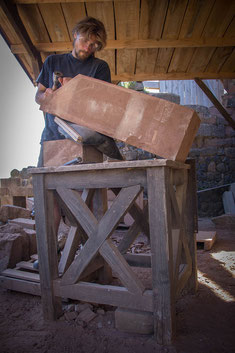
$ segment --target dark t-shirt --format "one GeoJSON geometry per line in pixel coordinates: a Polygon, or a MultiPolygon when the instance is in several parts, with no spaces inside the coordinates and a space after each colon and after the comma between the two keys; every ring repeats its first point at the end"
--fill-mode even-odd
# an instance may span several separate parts
{"type": "MultiPolygon", "coordinates": [[[[53,72],[58,71],[62,72],[64,77],[74,77],[79,74],[85,75],[91,77],[99,79],[107,82],[111,82],[111,78],[110,71],[108,64],[104,61],[100,59],[94,57],[93,55],[83,61],[76,58],[70,53],[66,54],[62,54],[52,55],[48,57],[45,61],[42,69],[37,79],[37,83],[40,83],[47,88],[52,88],[53,84],[53,72]]],[[[45,127],[43,131],[41,139],[41,144],[43,141],[63,139],[65,137],[60,134],[58,130],[58,125],[54,121],[54,116],[50,114],[46,113],[45,116],[45,127]]]]}

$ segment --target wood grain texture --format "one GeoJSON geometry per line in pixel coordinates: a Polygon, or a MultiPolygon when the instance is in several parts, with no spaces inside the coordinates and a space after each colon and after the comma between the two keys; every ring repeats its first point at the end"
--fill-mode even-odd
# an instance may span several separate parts
{"type": "Polygon", "coordinates": [[[149,217],[151,250],[152,274],[153,296],[154,326],[154,332],[158,343],[164,344],[168,344],[171,342],[175,328],[175,303],[173,283],[173,271],[172,254],[170,212],[170,203],[168,191],[169,176],[169,172],[167,168],[147,169],[148,187],[149,217]]]}
{"type": "Polygon", "coordinates": [[[44,318],[50,320],[54,320],[61,315],[62,306],[61,305],[61,299],[54,295],[53,286],[53,280],[59,278],[58,271],[57,246],[56,236],[54,226],[54,219],[53,215],[54,205],[54,199],[53,192],[48,191],[44,188],[45,184],[43,175],[36,175],[33,179],[35,210],[35,216],[37,236],[37,246],[39,263],[40,279],[42,298],[42,303],[44,318]]]}

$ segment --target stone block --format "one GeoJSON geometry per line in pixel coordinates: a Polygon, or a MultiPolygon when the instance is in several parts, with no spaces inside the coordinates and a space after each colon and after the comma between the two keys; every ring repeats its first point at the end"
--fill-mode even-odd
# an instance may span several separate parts
{"type": "Polygon", "coordinates": [[[92,320],[97,316],[97,314],[93,312],[90,308],[86,308],[86,309],[79,313],[78,317],[78,321],[79,320],[83,321],[87,323],[92,320]]]}
{"type": "Polygon", "coordinates": [[[28,236],[29,240],[29,254],[30,256],[37,253],[37,246],[36,235],[36,231],[32,229],[25,228],[23,229],[27,236],[28,236]]]}
{"type": "Polygon", "coordinates": [[[62,139],[64,140],[47,141],[43,143],[43,159],[45,167],[52,166],[61,166],[70,161],[78,157],[81,157],[82,161],[87,163],[96,161],[99,162],[103,162],[103,158],[101,153],[92,146],[85,146],[80,143],[79,144],[74,141],[67,139],[62,139]]]}
{"type": "Polygon", "coordinates": [[[42,103],[40,109],[53,114],[71,122],[87,127],[91,129],[152,153],[165,158],[184,162],[187,157],[197,131],[200,124],[200,120],[196,112],[191,109],[154,97],[121,87],[99,80],[81,75],[77,75],[65,85],[56,91],[42,103]]]}
{"type": "Polygon", "coordinates": [[[133,310],[122,308],[117,308],[115,312],[115,323],[116,327],[118,330],[132,333],[145,334],[152,334],[154,326],[153,325],[153,314],[149,312],[145,312],[141,311],[133,310]]]}
{"type": "Polygon", "coordinates": [[[10,205],[3,205],[0,209],[0,221],[5,222],[6,222],[9,220],[11,220],[17,218],[30,218],[31,214],[30,210],[21,207],[10,205]]]}
{"type": "Polygon", "coordinates": [[[23,218],[18,218],[10,220],[9,220],[8,224],[15,224],[21,226],[22,228],[26,228],[35,230],[35,220],[23,218]]]}
{"type": "Polygon", "coordinates": [[[225,214],[220,216],[219,216],[211,219],[214,224],[215,224],[217,228],[222,229],[228,229],[235,230],[235,215],[233,214],[225,214]]]}
{"type": "Polygon", "coordinates": [[[8,224],[0,227],[0,273],[7,268],[14,268],[18,262],[23,261],[28,261],[30,257],[29,256],[29,239],[27,235],[22,228],[16,225],[10,225],[8,224]]]}

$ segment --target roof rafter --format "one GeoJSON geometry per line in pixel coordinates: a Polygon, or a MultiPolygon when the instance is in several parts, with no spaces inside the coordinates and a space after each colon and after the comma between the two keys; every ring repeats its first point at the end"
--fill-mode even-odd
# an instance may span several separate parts
{"type": "Polygon", "coordinates": [[[37,77],[40,71],[42,66],[42,62],[41,58],[40,53],[35,47],[32,42],[18,14],[18,12],[16,6],[9,0],[8,1],[4,0],[0,0],[0,5],[2,9],[6,15],[9,21],[22,42],[22,46],[24,49],[24,53],[27,53],[30,57],[35,78],[37,77]]]}
{"type": "MultiPolygon", "coordinates": [[[[230,38],[213,38],[209,39],[204,38],[196,40],[178,39],[180,40],[150,40],[152,39],[144,40],[108,40],[105,50],[118,49],[135,49],[174,48],[182,48],[205,47],[231,47],[235,45],[235,36],[230,38]]],[[[39,51],[48,52],[60,52],[68,51],[72,49],[72,42],[56,42],[52,43],[34,43],[35,48],[39,51]]],[[[24,53],[25,51],[24,46],[20,44],[15,44],[11,46],[12,53],[17,54],[24,53]]]]}

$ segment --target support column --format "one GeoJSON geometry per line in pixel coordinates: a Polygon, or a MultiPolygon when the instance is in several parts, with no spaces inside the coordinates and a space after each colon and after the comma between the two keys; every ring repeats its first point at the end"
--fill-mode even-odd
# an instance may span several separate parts
{"type": "Polygon", "coordinates": [[[42,303],[44,319],[49,320],[56,320],[62,313],[61,298],[54,296],[53,281],[59,278],[58,271],[57,243],[54,222],[54,196],[53,191],[46,190],[44,186],[46,176],[42,174],[34,175],[33,181],[35,206],[35,215],[37,238],[37,244],[39,265],[41,292],[42,303]]]}
{"type": "Polygon", "coordinates": [[[173,274],[172,251],[171,224],[170,203],[168,187],[169,181],[169,167],[159,167],[157,168],[147,168],[147,175],[148,200],[149,210],[149,219],[150,233],[151,251],[152,273],[153,298],[154,333],[159,344],[170,344],[174,333],[175,311],[175,299],[173,289],[173,274]]]}

